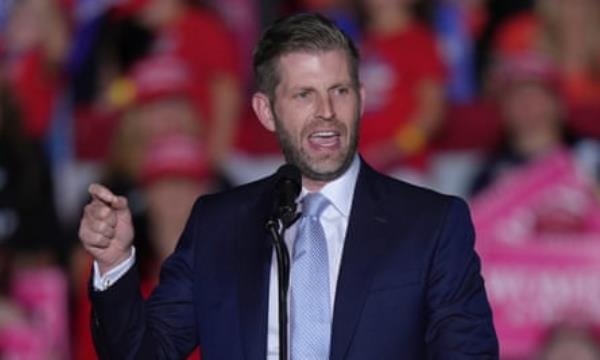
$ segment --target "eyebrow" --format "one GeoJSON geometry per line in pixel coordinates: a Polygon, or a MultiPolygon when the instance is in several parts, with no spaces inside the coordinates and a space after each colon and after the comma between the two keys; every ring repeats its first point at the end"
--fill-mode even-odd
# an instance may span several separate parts
{"type": "Polygon", "coordinates": [[[315,88],[311,86],[295,86],[291,88],[292,93],[293,92],[304,91],[308,91],[315,90],[315,88]]]}
{"type": "MultiPolygon", "coordinates": [[[[338,82],[328,87],[327,90],[331,90],[336,89],[342,87],[352,87],[352,82],[338,82]]],[[[316,87],[312,86],[295,86],[290,89],[292,91],[290,92],[307,91],[314,91],[316,87]]]]}
{"type": "Polygon", "coordinates": [[[352,82],[343,82],[341,83],[337,83],[329,87],[328,90],[332,90],[335,89],[342,87],[347,87],[351,88],[352,86],[352,82]]]}

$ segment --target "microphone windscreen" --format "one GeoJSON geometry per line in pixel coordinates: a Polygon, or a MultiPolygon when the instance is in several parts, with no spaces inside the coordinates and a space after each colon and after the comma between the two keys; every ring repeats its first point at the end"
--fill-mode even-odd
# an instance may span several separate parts
{"type": "Polygon", "coordinates": [[[275,219],[279,219],[283,224],[286,229],[288,227],[297,219],[296,212],[297,205],[296,200],[300,194],[301,190],[301,175],[300,171],[296,166],[289,164],[285,164],[279,168],[276,174],[277,178],[274,191],[273,216],[275,219]]]}
{"type": "Polygon", "coordinates": [[[297,190],[296,197],[300,193],[301,187],[301,173],[297,166],[290,164],[283,164],[277,171],[276,175],[279,183],[284,182],[291,182],[296,188],[297,186],[297,190]]]}

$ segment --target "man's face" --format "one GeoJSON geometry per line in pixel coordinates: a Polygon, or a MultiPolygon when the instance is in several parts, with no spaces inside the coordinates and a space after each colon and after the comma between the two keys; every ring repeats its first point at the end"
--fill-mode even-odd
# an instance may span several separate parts
{"type": "Polygon", "coordinates": [[[362,111],[363,90],[353,83],[350,74],[350,66],[346,53],[341,49],[321,52],[295,52],[282,56],[279,60],[277,68],[280,82],[276,88],[270,107],[272,118],[271,123],[262,121],[266,127],[275,130],[287,161],[299,167],[305,178],[321,182],[333,180],[343,174],[351,163],[356,150],[358,137],[358,124],[362,111]]]}
{"type": "Polygon", "coordinates": [[[555,94],[540,84],[531,82],[513,85],[506,93],[502,102],[505,119],[505,123],[511,133],[523,135],[539,132],[546,132],[550,129],[555,129],[559,128],[561,114],[560,109],[560,104],[555,94]]]}

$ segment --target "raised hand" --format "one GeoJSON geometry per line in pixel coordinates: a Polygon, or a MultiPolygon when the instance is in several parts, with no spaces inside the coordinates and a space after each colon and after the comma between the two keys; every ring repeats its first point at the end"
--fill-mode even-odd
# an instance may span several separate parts
{"type": "Polygon", "coordinates": [[[105,273],[130,257],[134,234],[130,211],[126,197],[117,196],[105,187],[99,184],[91,184],[88,190],[92,199],[85,207],[79,230],[79,237],[84,247],[98,263],[101,274],[105,273]]]}

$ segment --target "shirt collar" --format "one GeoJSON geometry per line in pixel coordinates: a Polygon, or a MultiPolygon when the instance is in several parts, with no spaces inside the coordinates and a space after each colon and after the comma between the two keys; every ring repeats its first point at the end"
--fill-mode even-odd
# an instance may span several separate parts
{"type": "MultiPolygon", "coordinates": [[[[349,217],[355,188],[360,168],[360,161],[358,155],[355,155],[350,167],[346,171],[346,172],[336,179],[326,184],[320,191],[321,194],[326,197],[337,210],[339,212],[345,217],[349,217]]],[[[310,192],[303,187],[300,199],[310,192]]]]}

